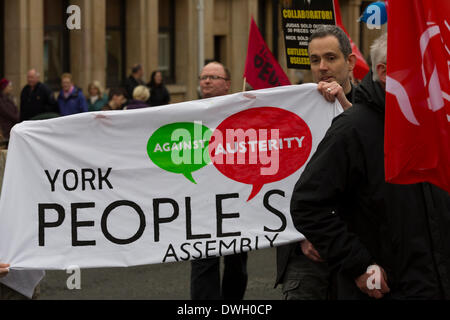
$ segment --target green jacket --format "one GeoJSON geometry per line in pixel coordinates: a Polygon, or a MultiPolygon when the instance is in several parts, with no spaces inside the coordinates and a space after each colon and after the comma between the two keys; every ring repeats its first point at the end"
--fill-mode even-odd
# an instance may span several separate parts
{"type": "Polygon", "coordinates": [[[108,103],[108,99],[106,94],[104,94],[103,97],[96,100],[92,105],[89,98],[86,99],[88,104],[88,111],[100,111],[102,107],[108,103]]]}

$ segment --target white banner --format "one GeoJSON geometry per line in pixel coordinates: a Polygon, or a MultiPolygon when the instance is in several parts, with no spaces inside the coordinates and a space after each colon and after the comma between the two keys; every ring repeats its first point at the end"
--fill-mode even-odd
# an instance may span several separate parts
{"type": "Polygon", "coordinates": [[[82,268],[128,266],[189,260],[230,254],[276,246],[300,240],[304,237],[294,228],[289,211],[292,190],[304,167],[336,115],[343,110],[338,103],[328,103],[317,91],[315,83],[254,91],[139,110],[93,112],[47,120],[22,123],[14,127],[11,137],[0,203],[0,261],[10,263],[13,269],[63,269],[75,265],[82,268]]]}

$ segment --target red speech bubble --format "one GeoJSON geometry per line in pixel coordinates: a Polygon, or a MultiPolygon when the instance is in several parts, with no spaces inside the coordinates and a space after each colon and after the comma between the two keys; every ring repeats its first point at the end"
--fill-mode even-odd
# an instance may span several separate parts
{"type": "Polygon", "coordinates": [[[306,122],[294,113],[280,108],[272,107],[258,107],[239,112],[227,118],[215,129],[209,144],[209,152],[212,163],[222,174],[233,180],[243,183],[254,185],[247,201],[255,197],[265,184],[281,180],[291,175],[304,165],[310,154],[312,146],[312,135],[306,122]]]}

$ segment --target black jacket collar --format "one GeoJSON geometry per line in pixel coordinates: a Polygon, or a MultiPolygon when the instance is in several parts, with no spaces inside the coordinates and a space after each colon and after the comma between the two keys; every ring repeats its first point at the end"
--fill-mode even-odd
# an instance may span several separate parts
{"type": "Polygon", "coordinates": [[[372,77],[372,71],[370,71],[364,78],[359,86],[355,90],[355,103],[361,103],[366,105],[380,113],[384,114],[385,110],[385,90],[383,89],[378,81],[373,82],[372,77]]]}

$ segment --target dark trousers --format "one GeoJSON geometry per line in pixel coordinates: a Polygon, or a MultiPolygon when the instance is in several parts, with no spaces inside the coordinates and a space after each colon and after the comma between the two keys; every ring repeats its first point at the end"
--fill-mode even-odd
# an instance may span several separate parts
{"type": "Polygon", "coordinates": [[[220,257],[200,260],[195,260],[191,261],[191,300],[242,300],[244,296],[247,284],[248,277],[247,272],[247,253],[245,252],[240,254],[224,256],[224,268],[222,286],[220,279],[220,257]]]}
{"type": "Polygon", "coordinates": [[[302,254],[297,251],[292,252],[290,256],[283,280],[282,292],[285,300],[324,300],[333,299],[332,290],[334,286],[333,284],[328,266],[325,262],[314,262],[302,254]]]}
{"type": "MultiPolygon", "coordinates": [[[[29,300],[29,298],[1,283],[0,284],[0,300],[29,300]]],[[[32,299],[35,300],[37,299],[40,293],[40,288],[39,284],[36,288],[33,296],[32,299]]]]}

